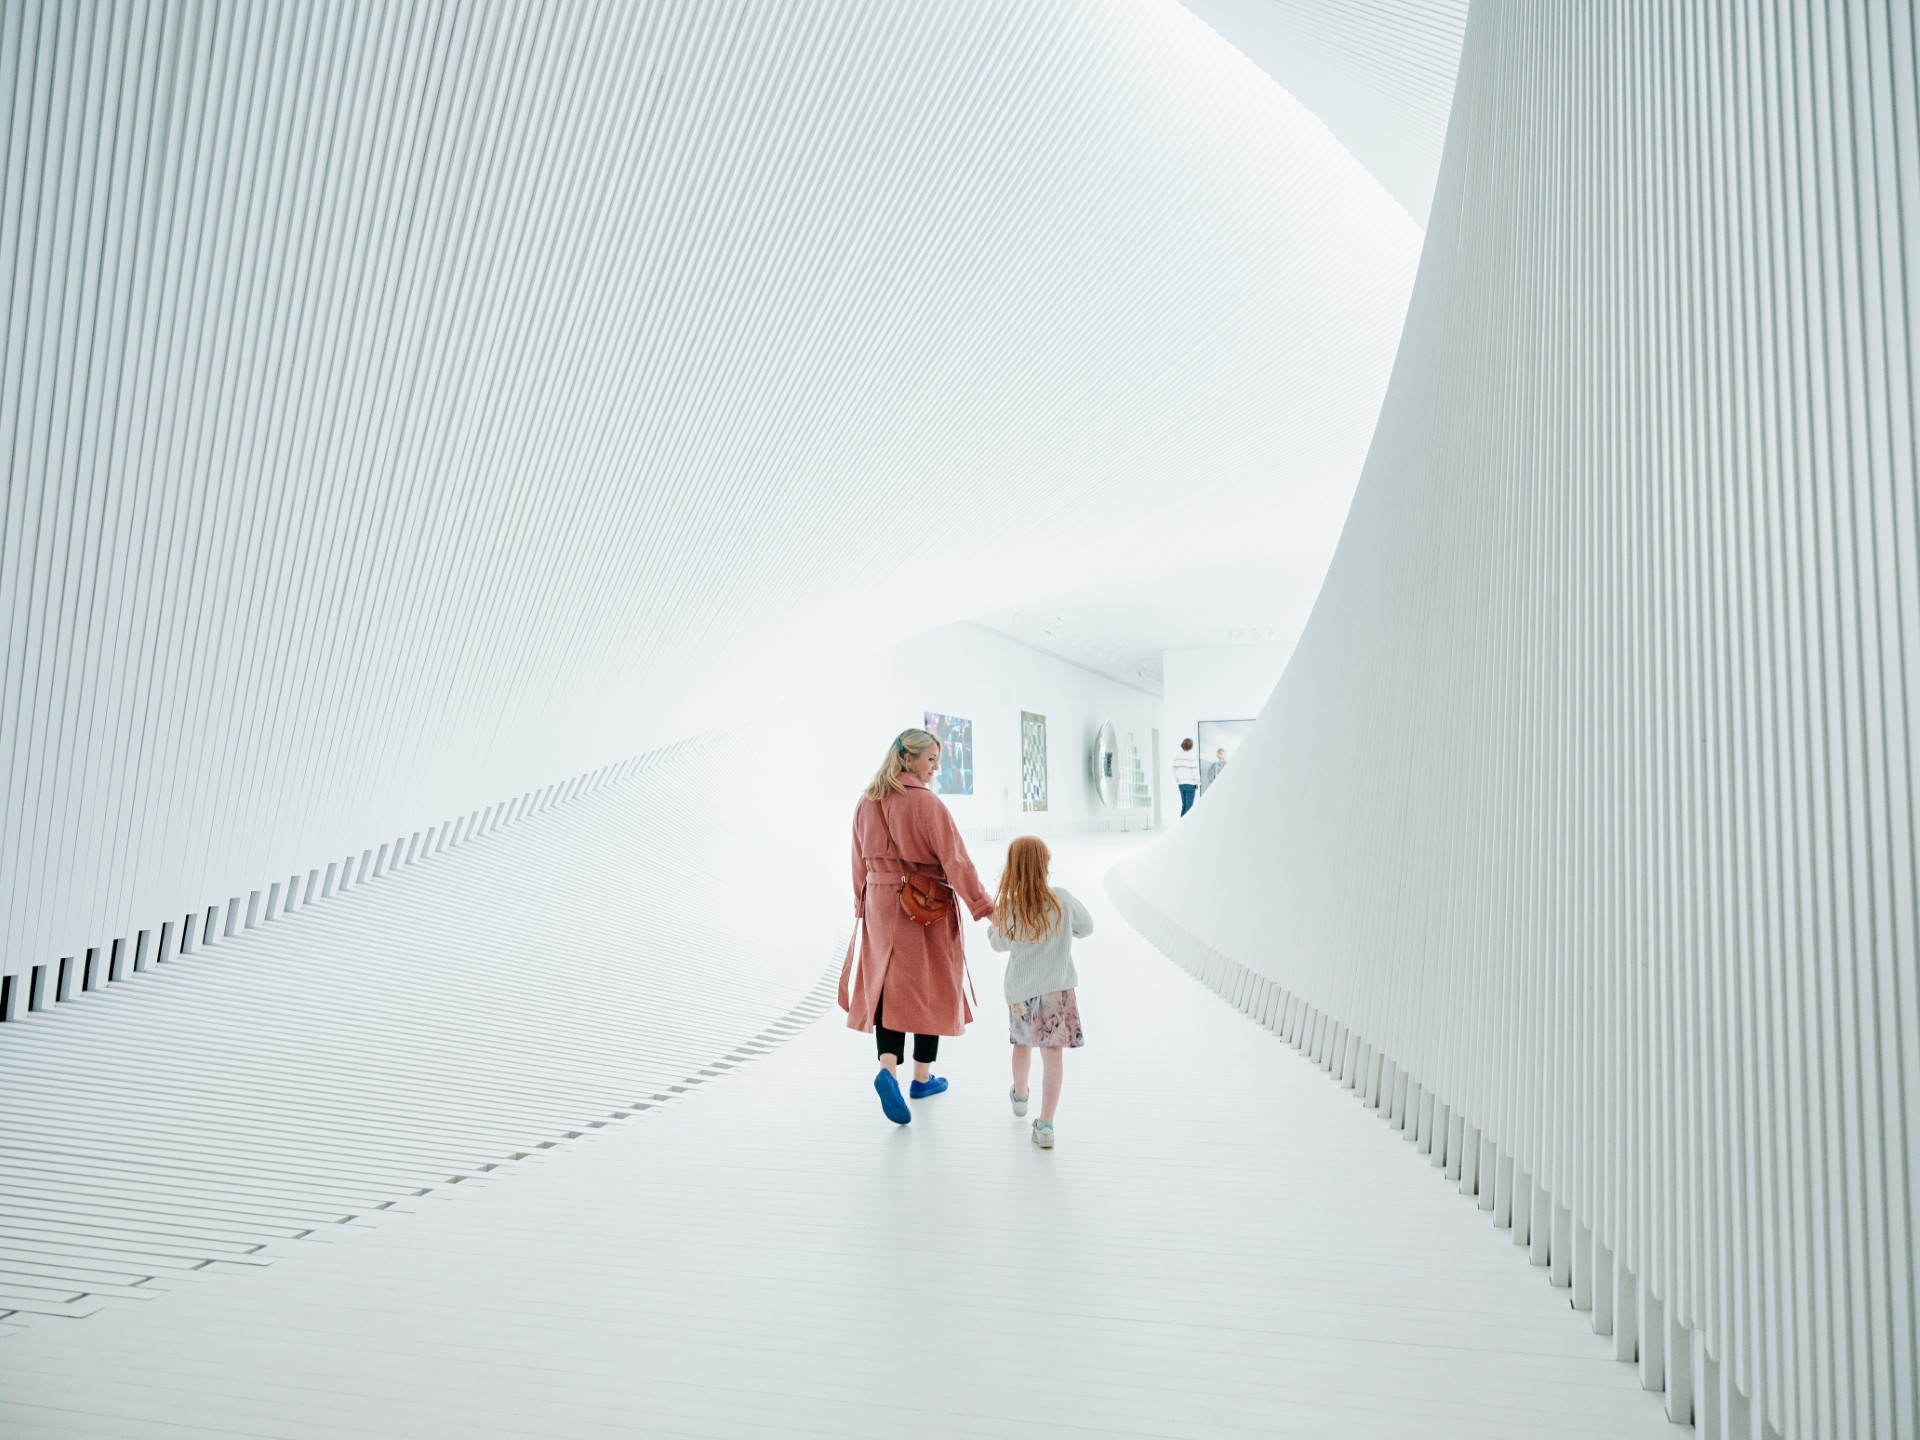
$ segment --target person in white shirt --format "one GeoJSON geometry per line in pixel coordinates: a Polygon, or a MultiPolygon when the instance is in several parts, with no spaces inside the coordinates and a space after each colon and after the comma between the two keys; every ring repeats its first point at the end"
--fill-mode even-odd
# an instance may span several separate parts
{"type": "Polygon", "coordinates": [[[1194,748],[1194,741],[1190,737],[1182,740],[1178,751],[1173,760],[1173,772],[1181,797],[1181,815],[1188,813],[1195,799],[1200,778],[1200,771],[1194,748]]]}
{"type": "Polygon", "coordinates": [[[1069,891],[1048,886],[1050,853],[1043,840],[1026,835],[1011,841],[993,910],[989,941],[994,950],[1009,954],[1003,989],[1009,1007],[1013,1084],[1009,1094],[1015,1116],[1027,1114],[1032,1050],[1039,1047],[1043,1064],[1042,1114],[1032,1124],[1031,1139],[1040,1148],[1054,1148],[1054,1115],[1063,1084],[1063,1051],[1085,1043],[1076,998],[1077,975],[1071,956],[1071,940],[1092,934],[1092,919],[1084,906],[1069,891]]]}

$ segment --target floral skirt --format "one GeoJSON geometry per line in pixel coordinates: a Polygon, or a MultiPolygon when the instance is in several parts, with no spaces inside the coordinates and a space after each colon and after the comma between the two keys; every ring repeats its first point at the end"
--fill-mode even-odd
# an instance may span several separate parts
{"type": "Polygon", "coordinates": [[[1009,1039],[1013,1045],[1052,1048],[1070,1048],[1083,1046],[1084,1041],[1074,989],[1069,988],[1010,1004],[1009,1039]]]}

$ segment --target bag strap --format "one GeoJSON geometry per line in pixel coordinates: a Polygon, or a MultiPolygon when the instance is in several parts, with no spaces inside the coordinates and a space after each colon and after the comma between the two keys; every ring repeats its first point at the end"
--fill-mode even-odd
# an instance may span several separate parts
{"type": "MultiPolygon", "coordinates": [[[[962,954],[964,975],[970,1001],[977,1013],[979,1005],[971,977],[970,965],[967,961],[963,949],[962,954]]],[[[890,840],[894,845],[897,853],[901,848],[892,829],[884,800],[876,800],[876,805],[881,811],[883,822],[890,840]]],[[[951,891],[952,887],[943,874],[938,877],[922,877],[936,880],[951,891]]],[[[906,864],[904,855],[900,855],[901,864],[906,864]]],[[[957,907],[958,899],[957,893],[953,899],[957,907]]],[[[843,986],[844,984],[845,969],[843,966],[843,986]]],[[[851,955],[851,941],[849,951],[849,962],[851,955]]],[[[843,1003],[842,1008],[849,1008],[843,1003]]]]}
{"type": "MultiPolygon", "coordinates": [[[[892,829],[885,799],[874,802],[881,812],[884,825],[890,840],[894,845],[897,857],[904,867],[907,864],[896,836],[892,829]]],[[[920,876],[919,878],[933,880],[951,890],[952,886],[943,873],[936,876],[920,876]]],[[[903,870],[903,874],[911,874],[917,872],[907,872],[903,870]]]]}

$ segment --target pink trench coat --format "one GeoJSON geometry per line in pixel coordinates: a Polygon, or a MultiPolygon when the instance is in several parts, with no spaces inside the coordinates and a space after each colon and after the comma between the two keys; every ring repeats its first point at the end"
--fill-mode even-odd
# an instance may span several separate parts
{"type": "Polygon", "coordinates": [[[959,1036],[974,1016],[963,992],[964,950],[959,907],[964,904],[975,919],[984,918],[993,909],[949,812],[941,801],[910,774],[900,777],[908,789],[881,802],[862,796],[853,822],[852,875],[858,928],[844,961],[838,1001],[847,1012],[849,1029],[872,1030],[876,1008],[884,989],[884,1019],[890,1029],[924,1035],[959,1036]],[[955,889],[956,907],[945,920],[923,927],[903,913],[899,893],[903,869],[943,877],[955,889]]]}

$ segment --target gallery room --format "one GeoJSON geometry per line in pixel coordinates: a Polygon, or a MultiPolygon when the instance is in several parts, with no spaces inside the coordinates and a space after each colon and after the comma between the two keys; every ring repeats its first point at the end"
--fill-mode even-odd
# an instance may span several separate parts
{"type": "Polygon", "coordinates": [[[0,0],[0,1435],[7,1440],[1022,1436],[1913,1440],[1920,1430],[1920,427],[1920,34],[1911,0],[549,0],[0,0]]]}

